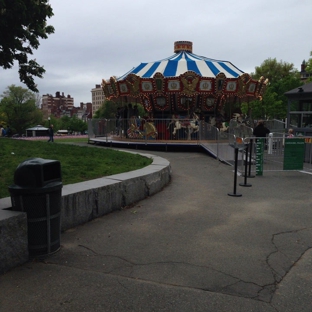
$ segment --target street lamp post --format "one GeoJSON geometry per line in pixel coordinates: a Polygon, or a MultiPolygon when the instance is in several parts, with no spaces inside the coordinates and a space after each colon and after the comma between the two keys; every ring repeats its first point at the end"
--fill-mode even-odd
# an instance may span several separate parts
{"type": "Polygon", "coordinates": [[[49,126],[50,128],[50,119],[52,118],[48,117],[49,126]]]}

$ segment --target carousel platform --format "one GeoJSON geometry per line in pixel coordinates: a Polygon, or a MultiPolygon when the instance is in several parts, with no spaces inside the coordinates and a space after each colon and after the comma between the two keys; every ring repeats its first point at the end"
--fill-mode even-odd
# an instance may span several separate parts
{"type": "Polygon", "coordinates": [[[91,144],[101,145],[103,146],[115,148],[124,148],[133,149],[154,151],[177,152],[199,152],[204,153],[210,156],[230,165],[233,165],[234,157],[234,151],[228,142],[218,142],[214,140],[147,140],[129,139],[111,136],[104,136],[100,137],[88,138],[88,143],[91,144]]]}

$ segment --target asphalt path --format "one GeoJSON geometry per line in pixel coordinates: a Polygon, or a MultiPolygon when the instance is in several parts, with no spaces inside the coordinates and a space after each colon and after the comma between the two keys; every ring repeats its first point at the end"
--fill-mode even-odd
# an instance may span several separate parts
{"type": "MultiPolygon", "coordinates": [[[[234,178],[233,167],[224,164],[204,154],[196,153],[141,152],[168,158],[172,167],[172,182],[160,192],[133,205],[62,233],[60,251],[42,261],[35,260],[12,270],[0,277],[0,311],[46,311],[260,311],[312,311],[312,305],[312,214],[311,195],[312,175],[300,172],[265,172],[263,176],[247,180],[251,187],[237,186],[237,193],[242,193],[241,198],[227,195],[234,190],[234,178]]],[[[237,183],[244,183],[244,178],[238,177],[237,183]]]]}

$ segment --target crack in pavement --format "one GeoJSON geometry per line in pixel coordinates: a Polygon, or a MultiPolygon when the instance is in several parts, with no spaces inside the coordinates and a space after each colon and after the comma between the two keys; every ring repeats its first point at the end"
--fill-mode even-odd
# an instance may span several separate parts
{"type": "MultiPolygon", "coordinates": [[[[272,234],[271,242],[275,249],[276,250],[272,252],[267,256],[266,261],[267,265],[270,269],[275,282],[269,285],[263,286],[263,290],[270,294],[270,300],[267,302],[271,302],[275,293],[278,288],[278,286],[283,280],[290,272],[293,267],[300,261],[303,256],[311,247],[311,238],[312,237],[308,238],[310,233],[311,236],[311,228],[304,228],[300,229],[288,231],[272,234]],[[304,232],[306,232],[304,236],[305,237],[298,235],[304,232]]],[[[261,298],[263,294],[259,293],[258,298],[261,298]]]]}
{"type": "Polygon", "coordinates": [[[74,251],[63,249],[53,258],[48,263],[69,266],[82,269],[95,271],[122,277],[173,286],[190,288],[195,289],[251,299],[271,304],[273,298],[279,285],[291,270],[300,260],[306,251],[311,248],[312,234],[312,228],[304,228],[295,230],[276,233],[271,235],[271,243],[274,247],[274,251],[266,257],[265,262],[271,273],[274,281],[272,283],[261,285],[252,281],[247,281],[227,272],[218,270],[211,266],[194,264],[185,262],[167,261],[162,261],[139,263],[116,255],[102,254],[84,245],[77,246],[90,252],[87,254],[78,254],[74,251]],[[81,261],[81,257],[90,259],[90,261],[81,261]],[[68,257],[71,252],[76,256],[68,257]]]}
{"type": "MultiPolygon", "coordinates": [[[[168,261],[144,263],[136,263],[122,257],[114,255],[101,254],[88,247],[83,245],[78,246],[89,251],[93,254],[81,255],[81,257],[86,257],[92,260],[88,269],[88,262],[78,259],[76,252],[72,262],[68,260],[68,250],[64,256],[65,265],[77,268],[98,271],[108,274],[147,281],[174,286],[184,287],[241,297],[253,299],[262,287],[262,286],[255,283],[242,280],[228,273],[217,270],[210,266],[205,266],[182,262],[176,262],[168,261]],[[107,264],[100,266],[99,264],[105,262],[104,258],[116,259],[108,262],[106,259],[107,264]]],[[[60,257],[61,252],[58,256],[58,261],[53,261],[50,258],[50,263],[57,264],[62,264],[62,257],[60,257]]]]}

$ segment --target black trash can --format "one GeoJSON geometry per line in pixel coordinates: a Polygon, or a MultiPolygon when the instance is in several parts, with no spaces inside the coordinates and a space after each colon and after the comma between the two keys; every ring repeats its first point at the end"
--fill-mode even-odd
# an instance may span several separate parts
{"type": "Polygon", "coordinates": [[[12,210],[27,212],[28,234],[28,248],[30,257],[46,256],[59,250],[60,246],[61,222],[61,210],[62,200],[61,192],[62,186],[60,161],[38,158],[33,158],[23,161],[17,168],[14,175],[14,185],[10,186],[9,189],[11,196],[12,206],[12,210]]]}

